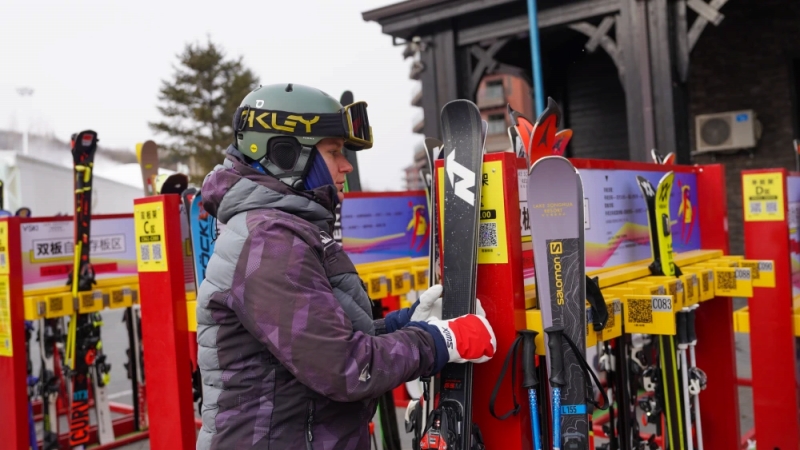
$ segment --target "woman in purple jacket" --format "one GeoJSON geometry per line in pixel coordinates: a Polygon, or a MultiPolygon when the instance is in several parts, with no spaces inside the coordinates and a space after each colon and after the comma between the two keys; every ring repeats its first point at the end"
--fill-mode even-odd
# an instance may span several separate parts
{"type": "Polygon", "coordinates": [[[349,257],[331,237],[336,203],[342,202],[345,177],[352,169],[342,149],[361,150],[372,147],[372,136],[364,102],[343,107],[337,100],[314,88],[293,84],[261,86],[246,96],[234,117],[235,143],[227,149],[225,161],[208,174],[202,186],[205,209],[224,224],[198,294],[198,360],[203,380],[203,425],[197,440],[197,449],[369,449],[368,425],[375,413],[376,398],[409,380],[438,373],[446,363],[483,362],[495,355],[495,335],[482,313],[445,321],[431,313],[441,309],[441,285],[428,289],[412,307],[391,313],[385,319],[373,320],[371,303],[349,257]]]}

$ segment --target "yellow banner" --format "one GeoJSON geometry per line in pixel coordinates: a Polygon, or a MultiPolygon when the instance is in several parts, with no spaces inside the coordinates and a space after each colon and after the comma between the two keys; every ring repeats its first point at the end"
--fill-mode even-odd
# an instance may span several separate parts
{"type": "Polygon", "coordinates": [[[744,207],[744,221],[782,221],[785,219],[784,210],[785,206],[784,197],[783,177],[781,172],[768,173],[746,174],[742,175],[742,183],[744,207]]]}
{"type": "Polygon", "coordinates": [[[674,298],[670,295],[662,296],[632,295],[623,296],[624,311],[623,315],[624,319],[625,331],[628,334],[637,333],[663,335],[676,335],[676,323],[674,314],[675,310],[674,298]]]}
{"type": "Polygon", "coordinates": [[[134,205],[135,236],[137,248],[137,267],[139,272],[167,272],[167,262],[163,202],[153,202],[134,205]]]}

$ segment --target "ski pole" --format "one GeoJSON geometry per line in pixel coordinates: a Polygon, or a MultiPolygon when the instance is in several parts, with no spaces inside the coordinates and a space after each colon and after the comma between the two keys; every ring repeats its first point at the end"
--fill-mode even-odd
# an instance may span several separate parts
{"type": "MultiPolygon", "coordinates": [[[[697,368],[696,363],[696,356],[695,349],[697,341],[695,326],[695,311],[699,306],[699,304],[695,304],[688,313],[687,327],[689,343],[690,360],[692,371],[693,373],[700,372],[704,378],[704,373],[697,368]]],[[[698,386],[694,395],[694,406],[696,426],[697,450],[703,450],[703,443],[702,424],[700,412],[699,392],[702,386],[698,386]]],[[[702,381],[697,383],[701,385],[702,381]]]]}
{"type": "Polygon", "coordinates": [[[552,403],[553,425],[553,450],[561,450],[561,409],[560,402],[561,388],[565,386],[562,341],[563,333],[564,329],[563,326],[551,326],[544,330],[548,336],[548,344],[550,360],[550,375],[549,379],[552,385],[552,403]]]}
{"type": "Polygon", "coordinates": [[[532,431],[534,450],[542,450],[539,411],[538,411],[537,388],[539,381],[536,373],[535,360],[535,348],[536,350],[535,338],[538,332],[530,330],[520,330],[519,332],[523,338],[523,368],[524,374],[523,383],[523,387],[528,389],[530,411],[531,413],[532,431]]]}
{"type": "Polygon", "coordinates": [[[687,361],[687,351],[689,340],[687,326],[687,317],[688,313],[684,310],[676,313],[678,350],[680,360],[683,396],[684,404],[684,419],[686,432],[687,450],[693,450],[692,428],[689,389],[687,361]]]}

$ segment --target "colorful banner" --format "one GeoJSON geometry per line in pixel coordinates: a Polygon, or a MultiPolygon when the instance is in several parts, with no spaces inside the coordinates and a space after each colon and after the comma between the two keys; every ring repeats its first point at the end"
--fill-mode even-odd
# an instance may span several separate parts
{"type": "Polygon", "coordinates": [[[354,264],[360,264],[408,257],[415,258],[428,256],[430,229],[428,222],[427,201],[425,193],[389,193],[361,194],[349,197],[343,202],[341,215],[342,245],[354,264]]]}
{"type": "MultiPolygon", "coordinates": [[[[586,264],[588,270],[618,265],[640,260],[652,259],[649,228],[645,201],[636,182],[636,175],[644,176],[656,187],[666,172],[624,170],[581,169],[580,173],[584,187],[585,216],[586,264]]],[[[697,182],[695,174],[675,172],[675,179],[670,198],[670,216],[674,251],[678,253],[701,248],[697,209],[697,182]]]]}
{"type": "MultiPolygon", "coordinates": [[[[66,286],[73,267],[74,233],[74,224],[70,218],[63,220],[55,220],[44,222],[30,222],[21,224],[21,248],[22,254],[23,288],[26,292],[31,290],[66,286]]],[[[92,219],[90,243],[90,258],[98,280],[115,278],[123,276],[133,276],[137,274],[134,238],[134,226],[132,217],[116,218],[105,218],[97,216],[92,219]]]]}
{"type": "Polygon", "coordinates": [[[792,175],[787,177],[787,195],[789,216],[787,222],[788,222],[790,242],[791,268],[793,293],[793,298],[800,296],[800,175],[792,175]]]}

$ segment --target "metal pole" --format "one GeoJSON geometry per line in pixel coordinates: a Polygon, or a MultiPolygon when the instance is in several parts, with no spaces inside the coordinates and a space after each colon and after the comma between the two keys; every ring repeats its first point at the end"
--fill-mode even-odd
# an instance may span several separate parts
{"type": "Polygon", "coordinates": [[[536,114],[537,118],[544,110],[545,105],[540,52],[539,35],[536,0],[528,0],[528,12],[530,27],[530,43],[531,51],[535,101],[536,114]]]}
{"type": "Polygon", "coordinates": [[[17,93],[22,97],[25,104],[25,116],[23,128],[22,132],[23,134],[23,154],[28,155],[28,132],[30,117],[30,110],[27,98],[33,95],[34,91],[32,88],[26,87],[17,88],[17,93]]]}

